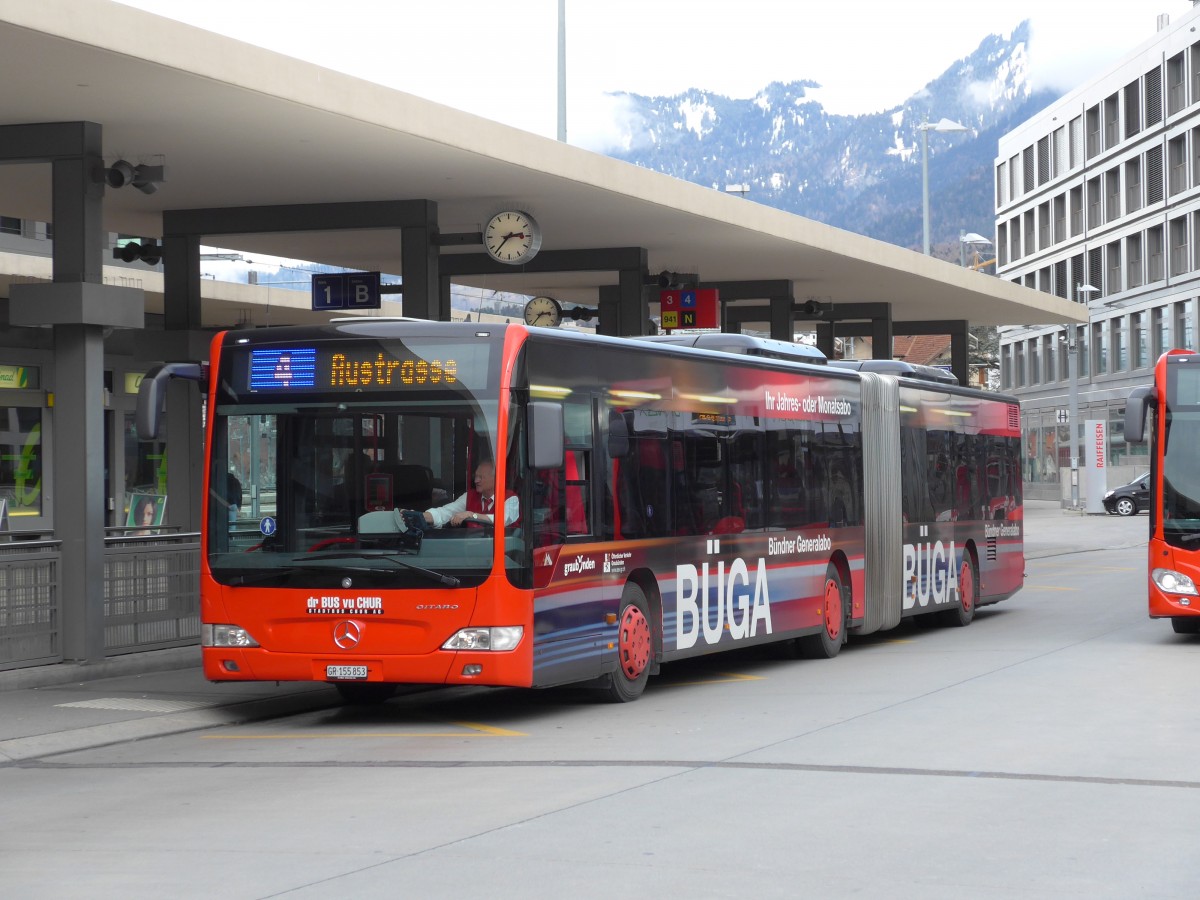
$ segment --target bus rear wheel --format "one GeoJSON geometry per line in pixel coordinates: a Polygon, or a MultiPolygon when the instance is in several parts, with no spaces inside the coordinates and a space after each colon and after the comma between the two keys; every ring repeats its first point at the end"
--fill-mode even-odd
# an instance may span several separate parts
{"type": "Polygon", "coordinates": [[[960,602],[953,608],[945,610],[938,614],[940,624],[952,627],[963,627],[971,623],[975,615],[978,593],[978,577],[973,557],[968,549],[964,549],[959,571],[958,589],[960,602]]]}
{"type": "Polygon", "coordinates": [[[1178,634],[1196,634],[1200,633],[1200,616],[1177,616],[1171,618],[1172,627],[1174,632],[1178,634]]]}
{"type": "Polygon", "coordinates": [[[644,591],[636,584],[628,583],[623,591],[618,619],[618,631],[617,644],[618,664],[616,670],[608,675],[607,698],[613,702],[628,702],[638,699],[643,693],[650,674],[653,655],[653,635],[649,617],[649,607],[644,591]]]}
{"type": "Polygon", "coordinates": [[[801,657],[811,659],[825,659],[837,656],[845,639],[845,620],[848,598],[837,567],[830,562],[827,568],[824,584],[823,601],[823,627],[818,633],[796,639],[796,647],[801,657]]]}

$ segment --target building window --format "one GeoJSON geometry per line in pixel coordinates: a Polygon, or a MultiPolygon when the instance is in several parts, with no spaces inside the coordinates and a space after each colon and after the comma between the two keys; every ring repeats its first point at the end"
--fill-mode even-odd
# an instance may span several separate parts
{"type": "Polygon", "coordinates": [[[1087,228],[1094,229],[1099,227],[1103,224],[1102,211],[1102,193],[1100,176],[1096,176],[1086,182],[1088,215],[1087,220],[1087,228]]]}
{"type": "Polygon", "coordinates": [[[1164,243],[1163,228],[1160,224],[1147,229],[1147,282],[1151,283],[1163,280],[1165,276],[1164,259],[1164,243]]]}
{"type": "Polygon", "coordinates": [[[1189,50],[1191,77],[1191,103],[1195,103],[1200,97],[1200,44],[1193,44],[1189,50]]]}
{"type": "Polygon", "coordinates": [[[1039,343],[1036,338],[1029,341],[1029,384],[1032,386],[1039,384],[1042,380],[1041,361],[1039,350],[1039,343]]]}
{"type": "Polygon", "coordinates": [[[1072,237],[1081,235],[1083,231],[1083,192],[1082,187],[1077,186],[1070,189],[1069,199],[1070,233],[1072,237]]]}
{"type": "Polygon", "coordinates": [[[1036,147],[1037,161],[1037,182],[1038,186],[1044,185],[1051,178],[1050,156],[1049,135],[1038,140],[1036,147]]]}
{"type": "Polygon", "coordinates": [[[1121,243],[1119,240],[1109,243],[1106,248],[1107,264],[1107,279],[1105,295],[1121,292],[1124,288],[1122,274],[1121,243]]]}
{"type": "Polygon", "coordinates": [[[1132,331],[1132,339],[1131,344],[1133,355],[1133,368],[1138,369],[1146,367],[1148,360],[1148,353],[1146,324],[1147,314],[1143,311],[1131,315],[1132,331]]]}
{"type": "Polygon", "coordinates": [[[1024,235],[1023,250],[1024,254],[1029,255],[1035,251],[1035,245],[1034,241],[1036,236],[1033,210],[1027,210],[1023,215],[1022,224],[1022,228],[1024,235]]]}
{"type": "Polygon", "coordinates": [[[1121,201],[1120,172],[1119,167],[1115,167],[1105,173],[1105,222],[1113,222],[1121,216],[1121,201]]]}
{"type": "Polygon", "coordinates": [[[1024,341],[1018,341],[1015,345],[1015,352],[1013,369],[1014,379],[1014,386],[1017,388],[1022,388],[1026,386],[1025,367],[1025,358],[1024,341]]]}
{"type": "Polygon", "coordinates": [[[998,258],[997,265],[1002,267],[1008,264],[1008,227],[1007,223],[1000,223],[997,227],[997,242],[996,246],[998,258]]]}
{"type": "Polygon", "coordinates": [[[4,216],[0,216],[0,233],[18,235],[22,235],[22,220],[18,218],[4,216]]]}
{"type": "Polygon", "coordinates": [[[1069,147],[1070,165],[1073,170],[1083,164],[1083,116],[1077,116],[1069,122],[1069,147]]]}
{"type": "Polygon", "coordinates": [[[1092,347],[1092,369],[1096,376],[1105,375],[1109,370],[1109,360],[1108,356],[1109,346],[1106,322],[1094,322],[1091,327],[1092,347]]]}
{"type": "Polygon", "coordinates": [[[1067,271],[1067,260],[1059,260],[1054,265],[1054,294],[1059,297],[1065,299],[1069,299],[1070,286],[1070,282],[1067,271]]]}
{"type": "Polygon", "coordinates": [[[1101,138],[1101,126],[1100,107],[1096,105],[1087,110],[1085,115],[1086,123],[1086,158],[1090,160],[1096,156],[1102,151],[1101,138]]]}
{"type": "Polygon", "coordinates": [[[1053,219],[1052,242],[1056,244],[1061,242],[1067,239],[1066,222],[1066,217],[1067,199],[1065,194],[1060,194],[1053,199],[1053,219]]]}
{"type": "Polygon", "coordinates": [[[1135,157],[1124,164],[1125,185],[1125,196],[1126,212],[1131,213],[1142,208],[1141,161],[1140,157],[1135,157]]]}
{"type": "Polygon", "coordinates": [[[1038,246],[1040,250],[1046,249],[1051,245],[1050,206],[1049,202],[1039,204],[1038,211],[1038,246]]]}
{"type": "Polygon", "coordinates": [[[1128,339],[1126,317],[1122,316],[1111,320],[1111,332],[1113,355],[1113,373],[1127,371],[1129,367],[1128,350],[1128,339]]]}
{"type": "Polygon", "coordinates": [[[1143,283],[1142,235],[1138,233],[1126,238],[1126,270],[1127,284],[1130,289],[1140,287],[1143,283]]]}
{"type": "Polygon", "coordinates": [[[998,209],[1009,201],[1005,190],[1007,178],[1007,162],[1002,162],[998,164],[996,171],[996,205],[998,209]]]}
{"type": "Polygon", "coordinates": [[[1076,354],[1077,376],[1082,377],[1088,377],[1090,370],[1089,362],[1090,356],[1089,351],[1088,328],[1085,324],[1076,327],[1076,354]]]}
{"type": "Polygon", "coordinates": [[[1119,95],[1115,93],[1105,99],[1103,106],[1104,112],[1104,149],[1107,150],[1117,146],[1120,140],[1120,112],[1119,95]]]}
{"type": "Polygon", "coordinates": [[[42,411],[41,407],[0,407],[0,419],[8,424],[0,434],[0,494],[7,502],[9,516],[13,519],[43,515],[43,496],[42,411]]]}
{"type": "Polygon", "coordinates": [[[1141,116],[1139,82],[1135,80],[1124,87],[1124,101],[1125,123],[1124,135],[1127,139],[1136,136],[1141,129],[1141,116]]]}
{"type": "Polygon", "coordinates": [[[1186,135],[1180,135],[1168,141],[1168,191],[1171,196],[1182,192],[1188,189],[1186,135]]]}
{"type": "Polygon", "coordinates": [[[1195,350],[1193,326],[1193,315],[1194,301],[1189,299],[1175,303],[1175,344],[1176,348],[1195,350]]]}
{"type": "Polygon", "coordinates": [[[1187,217],[1180,217],[1170,221],[1169,225],[1170,243],[1170,272],[1172,276],[1177,276],[1189,271],[1187,221],[1187,217]]]}
{"type": "Polygon", "coordinates": [[[1158,307],[1151,310],[1151,362],[1155,361],[1170,347],[1169,324],[1166,309],[1162,307],[1158,307]]]}
{"type": "Polygon", "coordinates": [[[1186,105],[1186,86],[1185,77],[1184,54],[1180,53],[1167,61],[1167,85],[1168,115],[1173,115],[1181,111],[1186,105]]]}

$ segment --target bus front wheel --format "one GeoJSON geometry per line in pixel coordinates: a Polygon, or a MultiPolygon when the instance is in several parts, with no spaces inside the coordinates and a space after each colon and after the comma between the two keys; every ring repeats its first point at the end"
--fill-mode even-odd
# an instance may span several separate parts
{"type": "Polygon", "coordinates": [[[1171,618],[1172,627],[1174,632],[1178,634],[1200,634],[1200,617],[1196,616],[1176,616],[1171,618]]]}
{"type": "Polygon", "coordinates": [[[607,697],[613,702],[630,702],[641,696],[649,678],[653,656],[653,637],[649,614],[649,606],[644,591],[637,585],[631,582],[626,585],[623,592],[618,620],[617,650],[618,662],[616,670],[608,675],[607,697]]]}
{"type": "Polygon", "coordinates": [[[825,659],[837,656],[845,639],[845,620],[847,605],[847,592],[842,582],[841,576],[836,566],[830,562],[827,568],[824,584],[822,612],[823,616],[823,627],[818,633],[796,639],[796,647],[801,657],[811,659],[825,659]]]}

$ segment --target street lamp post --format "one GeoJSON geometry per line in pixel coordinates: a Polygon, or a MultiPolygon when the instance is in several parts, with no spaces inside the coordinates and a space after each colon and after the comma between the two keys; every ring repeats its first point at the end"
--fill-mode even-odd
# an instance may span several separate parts
{"type": "MultiPolygon", "coordinates": [[[[1081,456],[1078,422],[1078,374],[1076,326],[1070,325],[1068,329],[1068,372],[1069,406],[1068,411],[1069,445],[1071,456],[1071,509],[1079,509],[1079,463],[1081,456]]],[[[1086,303],[1088,295],[1099,292],[1099,288],[1083,283],[1077,283],[1075,290],[1075,301],[1086,303]],[[1079,295],[1084,295],[1082,302],[1079,295]]]]}
{"type": "Polygon", "coordinates": [[[930,255],[930,234],[929,211],[928,182],[928,132],[932,131],[941,133],[964,132],[969,128],[956,122],[944,118],[936,123],[925,122],[918,126],[922,136],[922,192],[923,226],[923,255],[930,255]]]}

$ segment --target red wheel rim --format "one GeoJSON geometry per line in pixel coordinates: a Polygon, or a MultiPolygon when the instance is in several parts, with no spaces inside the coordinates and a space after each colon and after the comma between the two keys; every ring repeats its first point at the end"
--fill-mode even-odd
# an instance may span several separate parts
{"type": "Polygon", "coordinates": [[[629,680],[636,680],[646,668],[649,662],[651,641],[649,623],[638,606],[630,605],[624,610],[620,624],[618,648],[621,670],[629,680]]]}
{"type": "Polygon", "coordinates": [[[970,612],[973,606],[974,590],[973,570],[969,562],[964,558],[960,571],[959,584],[960,602],[964,612],[970,612]]]}
{"type": "Polygon", "coordinates": [[[840,587],[837,581],[832,579],[827,579],[825,587],[825,625],[828,636],[833,640],[839,637],[842,625],[842,599],[840,587]]]}

